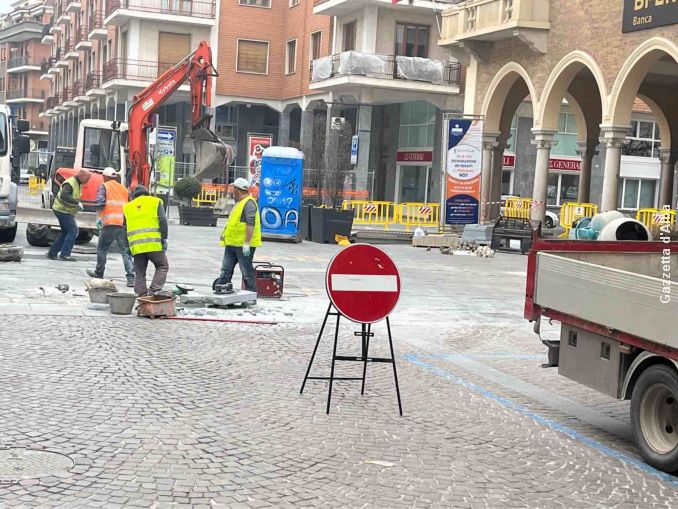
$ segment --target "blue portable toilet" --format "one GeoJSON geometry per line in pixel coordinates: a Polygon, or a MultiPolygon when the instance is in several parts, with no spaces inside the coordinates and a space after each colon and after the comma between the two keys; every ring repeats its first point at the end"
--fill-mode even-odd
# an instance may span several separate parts
{"type": "Polygon", "coordinates": [[[262,233],[265,238],[285,239],[289,240],[300,241],[301,237],[299,227],[301,212],[303,181],[304,157],[302,152],[294,148],[288,147],[270,147],[264,150],[262,158],[259,194],[259,205],[262,233]]]}

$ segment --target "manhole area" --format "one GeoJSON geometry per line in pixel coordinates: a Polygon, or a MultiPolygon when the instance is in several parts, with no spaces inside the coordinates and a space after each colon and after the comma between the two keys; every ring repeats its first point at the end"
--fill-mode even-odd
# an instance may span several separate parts
{"type": "Polygon", "coordinates": [[[18,481],[28,479],[34,479],[47,476],[62,476],[67,474],[74,466],[74,461],[69,457],[59,453],[47,451],[34,450],[22,448],[12,448],[0,450],[0,482],[7,482],[18,481]]]}

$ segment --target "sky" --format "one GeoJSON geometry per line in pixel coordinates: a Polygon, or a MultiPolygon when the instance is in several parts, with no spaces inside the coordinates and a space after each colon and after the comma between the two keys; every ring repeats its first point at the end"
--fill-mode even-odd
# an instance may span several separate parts
{"type": "Polygon", "coordinates": [[[11,9],[10,4],[11,6],[12,0],[0,0],[0,13],[6,13],[10,11],[11,9]]]}

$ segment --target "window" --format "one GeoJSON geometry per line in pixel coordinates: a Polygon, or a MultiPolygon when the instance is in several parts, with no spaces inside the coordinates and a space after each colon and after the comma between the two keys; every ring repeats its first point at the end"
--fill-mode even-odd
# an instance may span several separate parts
{"type": "Polygon", "coordinates": [[[245,6],[249,6],[266,8],[270,8],[271,6],[271,0],[239,0],[240,5],[245,6]]]}
{"type": "Polygon", "coordinates": [[[299,5],[299,0],[290,0],[289,6],[291,7],[289,8],[299,5]]]}
{"type": "Polygon", "coordinates": [[[264,41],[242,40],[238,40],[237,57],[237,71],[242,72],[260,74],[268,74],[268,63],[269,43],[264,41]]]}
{"type": "Polygon", "coordinates": [[[286,51],[286,74],[294,74],[296,71],[296,47],[297,43],[296,39],[287,42],[286,51]]]}
{"type": "Polygon", "coordinates": [[[655,200],[657,181],[653,180],[648,180],[624,178],[620,181],[619,192],[620,209],[635,210],[642,208],[655,208],[655,200]]]}
{"type": "Polygon", "coordinates": [[[578,197],[579,174],[550,173],[548,178],[547,195],[547,205],[552,206],[560,206],[567,202],[576,202],[578,197]]]}
{"type": "Polygon", "coordinates": [[[634,120],[631,123],[631,132],[627,139],[629,140],[622,149],[622,155],[641,157],[659,157],[659,150],[661,147],[661,140],[658,126],[654,121],[634,120]]]}
{"type": "Polygon", "coordinates": [[[4,114],[0,114],[0,155],[6,155],[7,151],[8,129],[7,118],[4,114]]]}
{"type": "Polygon", "coordinates": [[[120,170],[119,136],[118,132],[106,129],[88,128],[85,129],[84,142],[85,152],[83,156],[83,167],[103,170],[105,168],[109,166],[117,170],[120,170]]]}
{"type": "Polygon", "coordinates": [[[316,60],[320,58],[321,54],[322,32],[319,31],[311,34],[311,46],[310,50],[311,60],[316,60]]]}
{"type": "Polygon", "coordinates": [[[420,101],[401,104],[399,142],[399,148],[432,148],[434,144],[436,115],[436,107],[424,101],[420,101]]]}
{"type": "Polygon", "coordinates": [[[356,21],[352,21],[343,25],[343,51],[351,51],[355,50],[356,42],[356,21]]]}
{"type": "Polygon", "coordinates": [[[503,170],[502,174],[501,193],[502,196],[509,196],[513,194],[513,170],[503,170]]]}
{"type": "Polygon", "coordinates": [[[561,112],[559,116],[558,131],[554,138],[557,143],[551,150],[551,154],[557,156],[577,156],[579,148],[577,141],[577,127],[576,118],[572,113],[561,112]]]}
{"type": "Polygon", "coordinates": [[[394,54],[398,56],[419,57],[428,58],[429,27],[424,25],[406,24],[397,23],[396,28],[395,47],[394,54]]]}

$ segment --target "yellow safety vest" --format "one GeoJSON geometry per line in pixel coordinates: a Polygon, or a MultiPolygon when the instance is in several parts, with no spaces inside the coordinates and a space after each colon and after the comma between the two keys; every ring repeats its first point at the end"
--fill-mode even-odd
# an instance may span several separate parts
{"type": "MultiPolygon", "coordinates": [[[[241,221],[242,213],[247,202],[252,199],[256,206],[256,201],[252,196],[248,196],[241,200],[235,205],[230,214],[226,225],[222,233],[220,241],[221,246],[226,246],[241,247],[245,244],[247,223],[241,221]]],[[[261,227],[259,214],[257,209],[253,234],[250,243],[250,247],[257,247],[261,246],[261,227]]]]}
{"type": "Polygon", "coordinates": [[[158,216],[158,207],[162,202],[160,199],[152,196],[141,196],[126,204],[123,209],[126,223],[127,235],[130,248],[132,255],[162,251],[162,244],[160,226],[160,222],[158,216]]]}
{"type": "MultiPolygon", "coordinates": [[[[72,215],[76,215],[79,209],[77,205],[71,205],[61,201],[61,189],[60,189],[53,203],[53,210],[72,215]]],[[[71,185],[73,191],[72,198],[76,201],[80,201],[82,189],[80,182],[75,177],[71,177],[62,182],[62,189],[65,184],[71,185]]]]}

